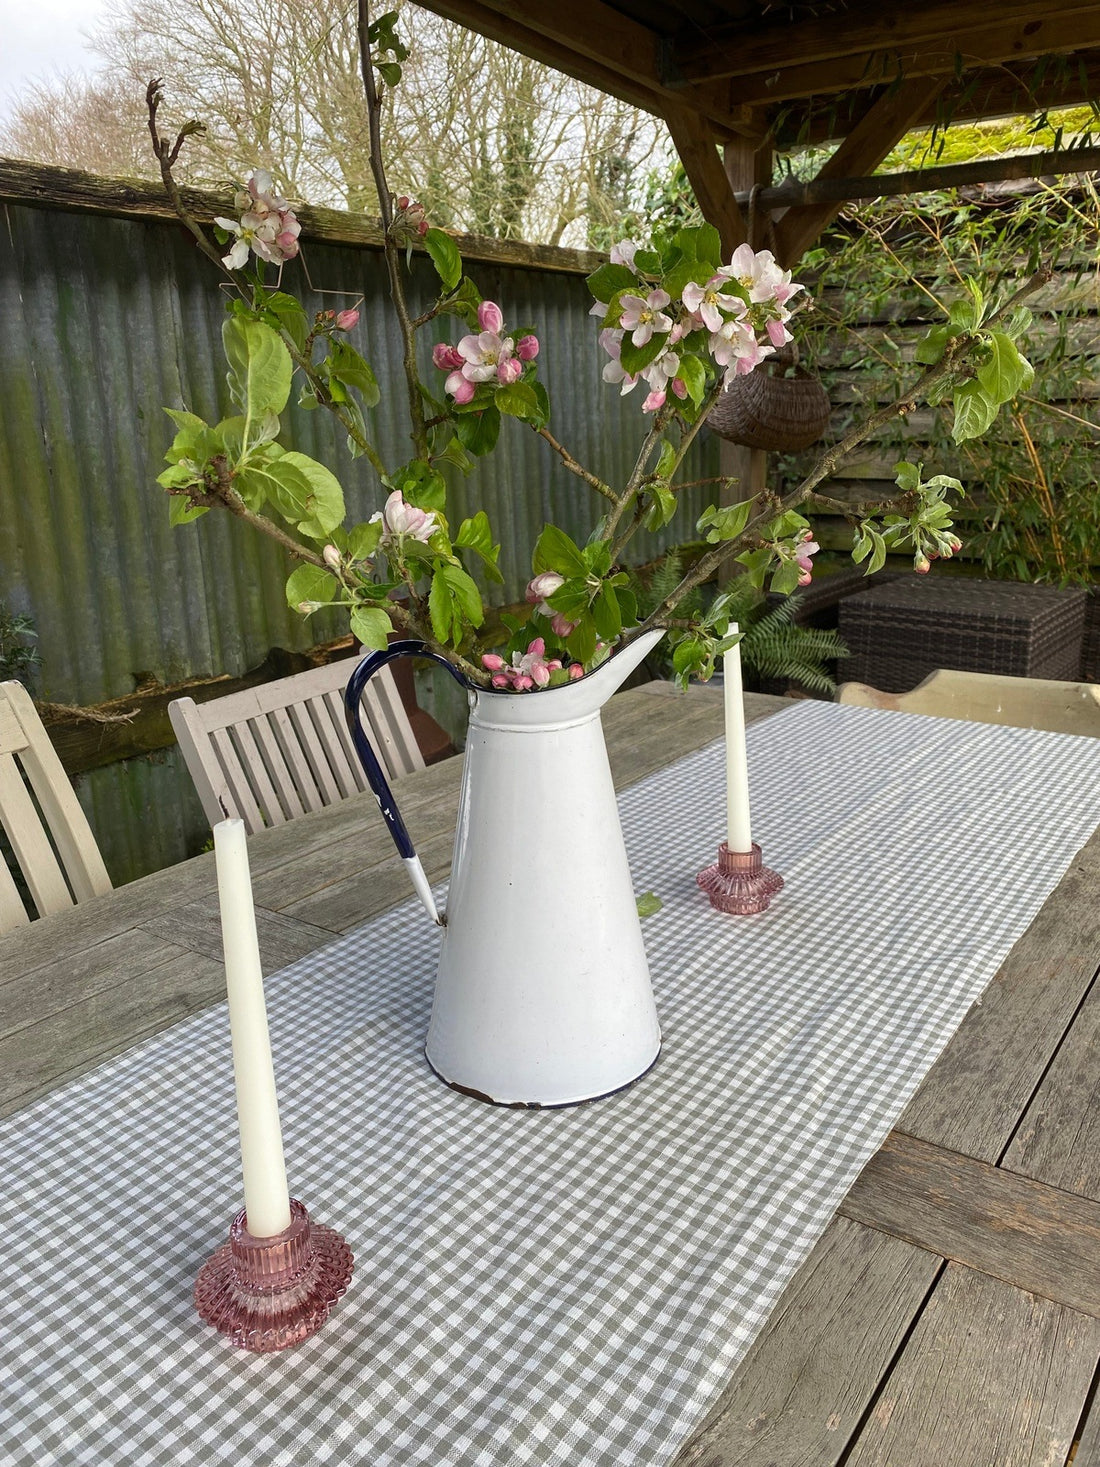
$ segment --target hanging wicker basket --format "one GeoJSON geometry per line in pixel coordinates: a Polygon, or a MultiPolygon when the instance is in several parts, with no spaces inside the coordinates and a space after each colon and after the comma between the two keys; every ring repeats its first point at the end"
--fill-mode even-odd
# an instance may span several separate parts
{"type": "Polygon", "coordinates": [[[735,378],[710,411],[707,422],[714,431],[731,442],[754,448],[778,451],[793,451],[808,447],[823,435],[830,418],[830,400],[822,384],[797,365],[797,351],[792,342],[769,359],[767,367],[758,368],[746,376],[735,378]],[[779,374],[793,365],[796,375],[789,377],[779,374]]]}

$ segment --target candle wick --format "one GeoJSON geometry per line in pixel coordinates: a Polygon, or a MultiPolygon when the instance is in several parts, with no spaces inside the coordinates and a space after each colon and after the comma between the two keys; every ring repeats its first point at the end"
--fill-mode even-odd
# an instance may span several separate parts
{"type": "Polygon", "coordinates": [[[227,820],[231,818],[230,813],[226,805],[224,798],[219,794],[217,798],[219,805],[224,815],[227,820]]]}

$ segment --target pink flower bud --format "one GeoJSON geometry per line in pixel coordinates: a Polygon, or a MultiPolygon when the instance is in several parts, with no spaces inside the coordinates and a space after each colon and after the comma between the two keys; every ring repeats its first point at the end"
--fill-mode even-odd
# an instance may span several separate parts
{"type": "Polygon", "coordinates": [[[482,663],[485,668],[492,672],[498,671],[505,666],[503,657],[498,654],[484,654],[482,657],[482,663]]]}
{"type": "Polygon", "coordinates": [[[545,641],[541,636],[532,640],[528,645],[527,654],[541,659],[545,656],[545,641]]]}
{"type": "Polygon", "coordinates": [[[429,226],[427,219],[421,219],[417,226],[417,233],[422,237],[428,232],[429,226]]]}
{"type": "Polygon", "coordinates": [[[445,389],[453,397],[456,404],[465,404],[470,402],[476,394],[476,384],[468,380],[459,369],[450,374],[446,380],[445,389]]]}
{"type": "Polygon", "coordinates": [[[532,672],[533,681],[540,687],[544,687],[549,684],[551,677],[551,671],[548,664],[544,663],[534,666],[532,672]]]}
{"type": "Polygon", "coordinates": [[[356,309],[347,309],[336,313],[335,320],[336,328],[343,331],[350,331],[356,326],[360,318],[360,312],[356,309]]]}
{"type": "Polygon", "coordinates": [[[643,402],[643,412],[654,412],[660,409],[664,404],[666,399],[666,395],[664,391],[651,391],[643,402]]]}
{"type": "Polygon", "coordinates": [[[408,196],[399,196],[396,201],[396,209],[403,211],[408,209],[410,204],[410,200],[408,196]]]}
{"type": "Polygon", "coordinates": [[[432,356],[434,365],[441,370],[453,370],[462,368],[464,359],[454,346],[446,343],[438,343],[433,348],[432,356]]]}
{"type": "Polygon", "coordinates": [[[570,680],[576,680],[584,676],[584,669],[582,664],[578,663],[573,663],[569,668],[569,676],[570,680]]]}
{"type": "Polygon", "coordinates": [[[532,677],[522,674],[514,678],[513,686],[516,691],[526,691],[535,685],[532,677]]]}
{"type": "Polygon", "coordinates": [[[555,571],[546,571],[536,576],[530,581],[526,590],[526,600],[532,604],[545,600],[556,592],[564,583],[564,577],[555,571]]]}
{"type": "Polygon", "coordinates": [[[515,382],[522,374],[522,363],[513,357],[498,363],[497,368],[497,378],[502,385],[509,385],[515,382]]]}
{"type": "Polygon", "coordinates": [[[496,688],[506,688],[508,685],[508,679],[502,672],[491,676],[491,685],[496,688]]]}
{"type": "Polygon", "coordinates": [[[930,569],[930,562],[928,558],[924,556],[919,556],[914,563],[914,569],[919,574],[926,574],[930,569]]]}
{"type": "Polygon", "coordinates": [[[523,361],[530,361],[535,359],[539,352],[539,340],[533,335],[528,335],[521,338],[516,345],[516,355],[523,361]]]}
{"type": "Polygon", "coordinates": [[[325,546],[322,553],[322,557],[326,564],[335,569],[339,567],[341,563],[341,557],[340,552],[336,546],[330,543],[325,546]]]}
{"type": "Polygon", "coordinates": [[[478,308],[478,319],[481,330],[499,334],[503,327],[503,315],[498,305],[490,301],[483,301],[478,308]]]}
{"type": "Polygon", "coordinates": [[[563,613],[557,612],[551,617],[551,625],[552,629],[557,636],[564,638],[568,637],[574,629],[576,624],[568,620],[563,613]]]}

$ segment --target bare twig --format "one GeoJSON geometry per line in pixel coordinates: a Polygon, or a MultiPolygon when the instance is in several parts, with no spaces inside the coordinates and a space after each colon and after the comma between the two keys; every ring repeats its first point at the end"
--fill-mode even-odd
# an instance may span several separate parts
{"type": "Polygon", "coordinates": [[[601,480],[593,473],[583,467],[554,437],[545,426],[535,430],[561,458],[564,465],[569,471],[589,484],[596,492],[616,504],[617,497],[611,487],[601,480]]]}

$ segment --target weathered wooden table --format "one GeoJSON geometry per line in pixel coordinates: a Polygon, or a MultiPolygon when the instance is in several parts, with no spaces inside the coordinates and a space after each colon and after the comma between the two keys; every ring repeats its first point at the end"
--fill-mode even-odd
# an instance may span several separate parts
{"type": "MultiPolygon", "coordinates": [[[[793,1281],[708,1421],[680,1456],[678,1467],[1061,1467],[1100,1465],[1100,1404],[1094,1405],[1100,1334],[1100,833],[1080,854],[947,1049],[793,1281]]],[[[0,939],[0,1113],[12,1110],[224,995],[213,859],[208,854],[0,939]]],[[[262,834],[250,841],[261,948],[267,970],[284,966],[407,897],[406,881],[372,801],[364,797],[262,834]]],[[[603,715],[616,782],[639,779],[722,734],[721,698],[702,688],[682,697],[658,684],[616,696],[603,715]]],[[[400,797],[430,878],[447,875],[461,762],[453,759],[404,780],[400,797]]],[[[750,718],[782,708],[782,700],[749,696],[750,718]]]]}

